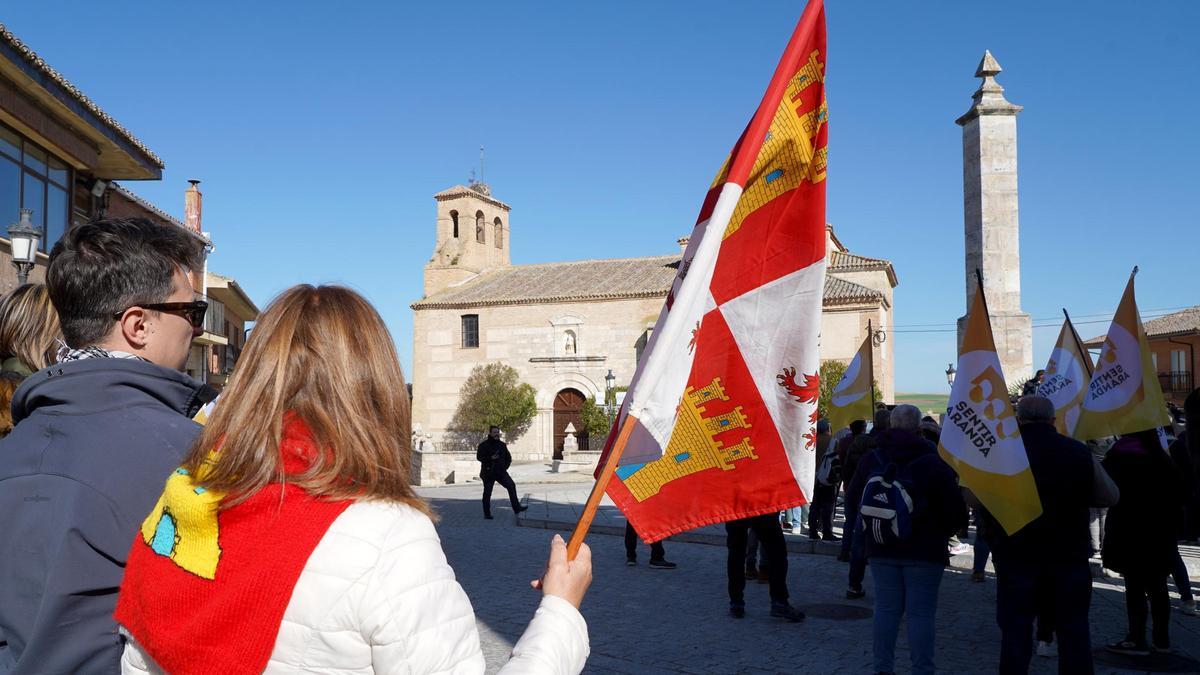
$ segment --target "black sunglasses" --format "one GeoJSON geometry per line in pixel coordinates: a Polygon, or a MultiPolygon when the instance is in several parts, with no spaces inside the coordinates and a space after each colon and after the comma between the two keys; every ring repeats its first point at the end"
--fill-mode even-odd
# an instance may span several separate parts
{"type": "MultiPolygon", "coordinates": [[[[143,309],[152,310],[182,315],[189,321],[194,328],[202,328],[209,304],[205,301],[193,301],[191,302],[180,302],[154,303],[134,305],[143,309]]],[[[114,314],[113,318],[119,320],[127,309],[114,314]]]]}

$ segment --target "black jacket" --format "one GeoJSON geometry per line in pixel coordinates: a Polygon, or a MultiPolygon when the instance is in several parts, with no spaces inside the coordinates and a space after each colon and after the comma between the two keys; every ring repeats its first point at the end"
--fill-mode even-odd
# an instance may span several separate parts
{"type": "Polygon", "coordinates": [[[0,442],[0,561],[0,673],[119,673],[122,644],[112,617],[128,551],[138,529],[154,505],[171,471],[176,468],[201,428],[190,419],[216,392],[179,372],[138,360],[95,358],[55,365],[29,376],[15,394],[12,405],[15,429],[0,442]]]}
{"type": "Polygon", "coordinates": [[[512,462],[512,458],[506,444],[502,441],[489,437],[479,444],[477,451],[477,459],[481,464],[481,477],[486,478],[506,473],[512,462]]]}
{"type": "Polygon", "coordinates": [[[987,531],[996,561],[1010,560],[1029,563],[1048,562],[1086,562],[1091,553],[1089,526],[1090,507],[1095,503],[1094,486],[1094,465],[1090,449],[1084,444],[1058,433],[1052,424],[1033,423],[1021,425],[1020,431],[1043,510],[1040,516],[1012,535],[1006,535],[998,524],[990,523],[987,531]]]}
{"type": "Polygon", "coordinates": [[[1124,574],[1133,573],[1167,575],[1173,568],[1181,506],[1178,476],[1167,452],[1158,447],[1146,447],[1134,437],[1122,437],[1108,452],[1102,464],[1121,492],[1119,502],[1108,510],[1102,559],[1105,567],[1124,574]]]}
{"type": "Polygon", "coordinates": [[[887,463],[909,464],[913,483],[911,495],[917,506],[912,519],[912,532],[909,539],[895,546],[883,546],[866,537],[867,558],[883,558],[931,561],[946,565],[949,561],[947,547],[948,537],[968,525],[968,512],[958,485],[956,473],[938,455],[934,447],[918,435],[901,430],[886,430],[878,435],[878,452],[868,452],[859,463],[849,493],[849,498],[860,504],[867,481],[880,465],[879,454],[887,463]]]}

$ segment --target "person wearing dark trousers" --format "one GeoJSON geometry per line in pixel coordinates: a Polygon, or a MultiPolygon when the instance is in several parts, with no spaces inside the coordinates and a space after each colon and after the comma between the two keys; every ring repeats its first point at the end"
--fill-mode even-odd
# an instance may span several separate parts
{"type": "Polygon", "coordinates": [[[854,420],[849,425],[850,435],[844,437],[838,442],[836,450],[841,468],[841,479],[844,498],[844,509],[845,521],[841,544],[841,550],[837,560],[844,562],[849,562],[853,536],[858,518],[858,505],[849,497],[849,486],[853,479],[853,474],[862,455],[861,450],[851,458],[851,448],[855,446],[856,441],[866,433],[866,422],[862,420],[854,420]]]}
{"type": "Polygon", "coordinates": [[[1042,514],[1010,536],[984,508],[979,510],[982,534],[989,539],[997,580],[997,621],[1002,633],[999,671],[1003,674],[1028,672],[1034,651],[1035,619],[1038,654],[1048,656],[1055,636],[1058,643],[1058,673],[1093,673],[1088,617],[1091,593],[1089,516],[1091,507],[1115,505],[1119,492],[1086,445],[1058,433],[1054,426],[1056,411],[1050,399],[1035,395],[1019,399],[1016,419],[1042,506],[1042,514]]]}
{"type": "MultiPolygon", "coordinates": [[[[832,528],[832,524],[840,475],[840,463],[836,463],[838,473],[829,477],[828,484],[823,483],[819,478],[815,480],[812,504],[809,516],[809,538],[813,540],[823,539],[827,541],[836,541],[832,528]]],[[[828,420],[822,419],[817,422],[816,455],[816,466],[821,467],[826,453],[836,453],[836,447],[832,444],[831,426],[828,420]]]]}
{"type": "Polygon", "coordinates": [[[766,553],[769,578],[769,593],[771,600],[771,616],[785,619],[790,622],[798,622],[805,618],[804,613],[791,606],[788,601],[789,596],[786,581],[788,563],[785,541],[777,513],[771,513],[726,522],[728,556],[727,561],[728,591],[730,599],[730,614],[736,618],[743,618],[745,614],[744,590],[746,581],[745,570],[748,532],[754,531],[766,553]]]}
{"type": "MultiPolygon", "coordinates": [[[[843,464],[843,476],[845,483],[845,494],[844,501],[847,511],[847,523],[853,523],[852,527],[848,525],[849,534],[843,533],[842,547],[844,556],[850,565],[846,595],[847,599],[863,599],[866,594],[863,584],[865,578],[867,566],[865,543],[859,511],[862,499],[861,487],[856,491],[852,490],[860,463],[867,456],[873,454],[878,445],[878,439],[890,426],[890,411],[885,408],[875,411],[872,430],[868,433],[859,433],[848,446],[843,464]],[[853,516],[849,515],[852,508],[853,516]]],[[[850,426],[853,435],[859,422],[855,422],[850,426]]]]}
{"type": "Polygon", "coordinates": [[[1182,511],[1175,467],[1162,447],[1155,429],[1122,435],[1107,453],[1102,464],[1120,489],[1120,501],[1108,511],[1102,557],[1105,567],[1124,576],[1128,624],[1126,638],[1107,646],[1110,651],[1133,655],[1148,655],[1151,650],[1164,651],[1169,649],[1170,603],[1166,581],[1173,568],[1177,544],[1178,520],[1182,511]],[[1152,644],[1146,641],[1147,601],[1153,618],[1152,644]]]}
{"type": "Polygon", "coordinates": [[[493,519],[491,512],[491,497],[494,485],[498,483],[507,490],[514,513],[520,513],[528,509],[520,504],[517,493],[515,483],[508,473],[512,458],[506,444],[500,440],[500,429],[493,425],[489,430],[489,436],[477,447],[477,460],[481,465],[480,476],[484,486],[482,502],[485,519],[493,519]]]}
{"type": "MultiPolygon", "coordinates": [[[[627,521],[625,530],[624,541],[627,557],[627,566],[637,566],[637,555],[636,550],[639,537],[631,524],[627,521]]],[[[665,559],[665,550],[661,541],[657,541],[650,544],[651,552],[649,567],[659,569],[673,569],[677,567],[676,563],[670,562],[665,559]]]]}

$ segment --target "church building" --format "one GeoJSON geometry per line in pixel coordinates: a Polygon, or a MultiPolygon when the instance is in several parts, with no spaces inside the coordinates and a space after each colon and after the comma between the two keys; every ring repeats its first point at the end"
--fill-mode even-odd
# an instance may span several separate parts
{"type": "MultiPolygon", "coordinates": [[[[660,256],[519,265],[511,264],[510,206],[493,196],[485,183],[454,186],[435,195],[437,206],[436,239],[433,255],[424,272],[424,298],[414,303],[413,368],[413,427],[419,451],[437,450],[458,403],[460,389],[475,366],[499,361],[513,367],[537,392],[537,417],[527,433],[509,444],[515,459],[559,459],[571,423],[581,450],[588,447],[579,415],[585,398],[603,402],[610,372],[617,387],[627,387],[675,276],[683,251],[660,256]]],[[[820,358],[848,362],[867,336],[868,322],[877,328],[893,325],[893,290],[898,281],[890,261],[850,253],[829,226],[820,358]]],[[[879,333],[875,341],[875,377],[886,401],[894,397],[894,368],[892,342],[879,333]]]]}

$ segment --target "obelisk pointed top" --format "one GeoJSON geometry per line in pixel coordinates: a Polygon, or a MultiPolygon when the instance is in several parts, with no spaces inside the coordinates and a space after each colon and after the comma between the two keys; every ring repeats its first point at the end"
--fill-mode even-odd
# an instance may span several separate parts
{"type": "Polygon", "coordinates": [[[986,50],[976,70],[975,77],[979,78],[983,78],[991,76],[993,77],[1003,70],[989,50],[986,50]]]}

